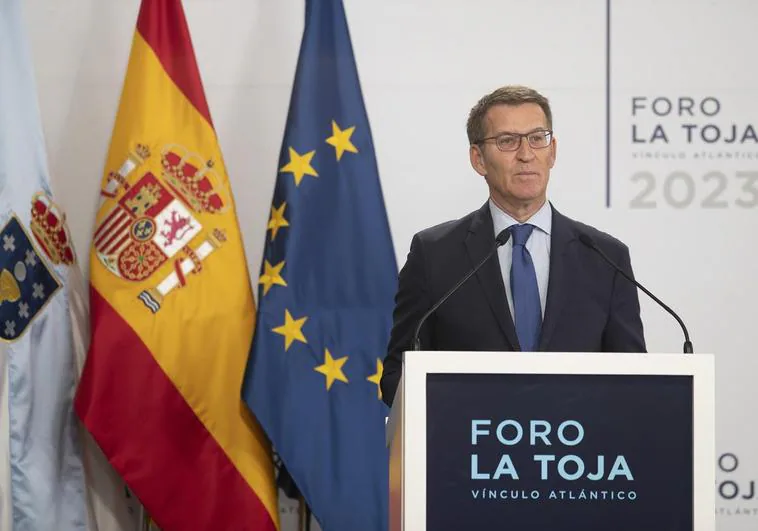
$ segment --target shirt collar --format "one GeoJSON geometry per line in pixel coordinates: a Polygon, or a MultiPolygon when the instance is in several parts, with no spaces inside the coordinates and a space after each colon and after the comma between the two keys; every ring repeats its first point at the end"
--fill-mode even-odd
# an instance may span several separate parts
{"type": "MultiPolygon", "coordinates": [[[[546,234],[550,236],[552,225],[552,209],[549,201],[545,201],[541,208],[523,223],[531,224],[546,234]]],[[[502,210],[489,198],[489,206],[493,222],[495,236],[503,230],[508,228],[513,225],[520,223],[502,210]]]]}

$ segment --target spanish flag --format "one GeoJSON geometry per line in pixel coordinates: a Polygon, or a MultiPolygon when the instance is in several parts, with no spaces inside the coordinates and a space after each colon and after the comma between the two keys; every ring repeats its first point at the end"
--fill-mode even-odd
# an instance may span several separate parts
{"type": "Polygon", "coordinates": [[[108,458],[162,530],[274,530],[279,528],[270,444],[241,400],[240,392],[254,326],[255,308],[232,193],[208,108],[180,0],[142,0],[123,89],[101,186],[101,197],[90,255],[91,293],[91,345],[75,400],[75,409],[108,458]]]}

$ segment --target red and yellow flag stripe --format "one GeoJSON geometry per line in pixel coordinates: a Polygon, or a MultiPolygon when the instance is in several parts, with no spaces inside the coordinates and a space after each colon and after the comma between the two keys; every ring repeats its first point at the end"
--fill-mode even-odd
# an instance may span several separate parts
{"type": "Polygon", "coordinates": [[[269,442],[239,397],[254,324],[254,304],[232,194],[201,82],[180,0],[143,0],[103,179],[96,231],[109,246],[91,249],[91,298],[92,342],[76,399],[76,410],[109,459],[162,529],[273,530],[279,526],[269,442]],[[112,223],[116,210],[129,223],[112,223]],[[149,292],[153,307],[139,298],[149,292]]]}

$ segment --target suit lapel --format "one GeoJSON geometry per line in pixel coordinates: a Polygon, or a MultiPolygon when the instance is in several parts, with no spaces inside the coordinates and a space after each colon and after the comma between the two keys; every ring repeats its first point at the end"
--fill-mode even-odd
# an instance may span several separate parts
{"type": "Polygon", "coordinates": [[[552,226],[548,288],[545,315],[543,322],[538,350],[546,351],[565,304],[567,287],[566,285],[567,279],[571,278],[570,272],[574,264],[570,250],[570,242],[576,238],[576,234],[572,229],[570,220],[561,214],[553,206],[552,226]]]}
{"type": "MultiPolygon", "coordinates": [[[[512,318],[509,311],[506,294],[497,254],[491,258],[476,273],[477,278],[501,329],[512,349],[520,350],[512,318]]],[[[492,248],[494,244],[494,228],[488,202],[474,214],[465,243],[472,268],[481,261],[492,248]]]]}

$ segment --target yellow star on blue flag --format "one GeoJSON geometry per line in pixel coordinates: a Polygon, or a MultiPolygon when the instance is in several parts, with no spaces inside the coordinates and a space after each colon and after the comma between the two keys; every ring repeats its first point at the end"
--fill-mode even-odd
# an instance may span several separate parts
{"type": "Polygon", "coordinates": [[[355,126],[341,130],[338,124],[334,121],[332,121],[332,135],[326,139],[326,143],[334,147],[336,151],[336,157],[338,161],[340,160],[345,151],[352,153],[358,153],[357,148],[352,143],[350,139],[355,130],[355,126]]]}

